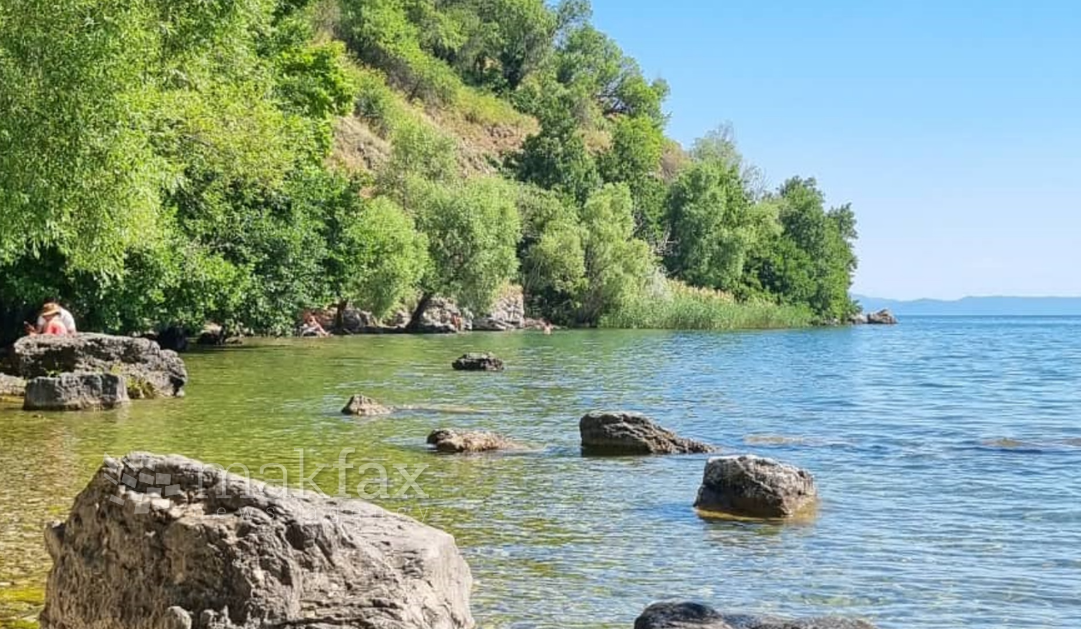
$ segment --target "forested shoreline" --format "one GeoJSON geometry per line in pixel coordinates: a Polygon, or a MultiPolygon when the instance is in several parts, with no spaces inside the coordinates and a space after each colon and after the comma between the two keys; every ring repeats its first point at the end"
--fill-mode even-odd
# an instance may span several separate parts
{"type": "Polygon", "coordinates": [[[814,178],[790,177],[774,190],[738,151],[728,129],[720,128],[685,149],[665,136],[667,84],[645,77],[634,59],[590,24],[590,8],[583,0],[548,6],[541,0],[217,0],[179,4],[170,0],[6,0],[0,14],[0,337],[17,335],[22,320],[47,298],[60,297],[80,316],[82,328],[128,333],[180,326],[195,330],[209,320],[261,334],[288,334],[305,308],[350,304],[381,317],[443,295],[479,314],[508,282],[521,285],[531,314],[568,326],[707,328],[778,327],[844,321],[856,310],[847,293],[855,267],[855,217],[849,205],[829,208],[814,178]]]}

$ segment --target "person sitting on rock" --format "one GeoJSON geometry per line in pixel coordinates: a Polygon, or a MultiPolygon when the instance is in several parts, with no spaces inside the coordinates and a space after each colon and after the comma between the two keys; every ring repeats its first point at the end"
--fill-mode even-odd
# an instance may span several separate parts
{"type": "MultiPolygon", "coordinates": [[[[43,305],[43,311],[51,307],[56,307],[59,311],[59,321],[65,328],[67,333],[73,335],[77,333],[75,320],[71,313],[66,309],[60,305],[58,300],[54,299],[49,299],[43,305]]],[[[27,324],[26,331],[31,334],[36,333],[40,334],[44,333],[46,321],[40,314],[34,327],[27,324]]]]}
{"type": "Polygon", "coordinates": [[[39,320],[42,323],[40,328],[35,328],[29,324],[26,325],[27,331],[30,335],[65,335],[70,333],[67,327],[62,320],[62,308],[54,302],[50,302],[45,305],[40,313],[39,320]]]}
{"type": "Polygon", "coordinates": [[[299,330],[299,335],[306,337],[327,337],[329,335],[318,321],[313,313],[309,312],[304,316],[304,321],[299,330]]]}

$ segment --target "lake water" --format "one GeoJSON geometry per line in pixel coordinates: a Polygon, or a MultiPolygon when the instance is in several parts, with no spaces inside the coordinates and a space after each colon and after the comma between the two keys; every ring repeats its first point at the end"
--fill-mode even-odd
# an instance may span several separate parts
{"type": "MultiPolygon", "coordinates": [[[[722,609],[800,615],[834,614],[863,616],[886,628],[1081,627],[1081,318],[911,318],[898,326],[751,333],[591,332],[480,334],[446,337],[385,336],[253,342],[243,347],[185,355],[192,379],[186,399],[144,402],[110,413],[34,415],[0,407],[0,619],[27,616],[38,606],[48,562],[41,543],[41,522],[62,516],[104,456],[138,449],[178,453],[225,465],[281,464],[299,482],[300,448],[309,474],[315,463],[334,464],[343,448],[355,448],[348,462],[427,467],[417,480],[427,497],[389,497],[375,501],[454,533],[475,574],[473,611],[482,628],[628,628],[645,605],[662,598],[697,599],[722,609]],[[807,467],[816,476],[822,500],[813,521],[786,525],[701,520],[691,507],[707,457],[583,458],[578,450],[578,417],[600,407],[641,410],[683,435],[717,443],[730,453],[753,452],[807,467]],[[426,433],[439,426],[497,430],[532,445],[530,452],[462,457],[434,455],[424,449],[426,433]],[[337,413],[352,392],[363,392],[388,404],[417,406],[390,417],[359,421],[337,413]],[[448,368],[452,358],[473,349],[494,351],[508,361],[501,374],[457,373],[448,368]]],[[[322,490],[337,491],[337,470],[315,477],[322,490]]],[[[406,486],[392,473],[390,493],[406,486]]],[[[346,486],[362,480],[353,469],[346,486]]]]}

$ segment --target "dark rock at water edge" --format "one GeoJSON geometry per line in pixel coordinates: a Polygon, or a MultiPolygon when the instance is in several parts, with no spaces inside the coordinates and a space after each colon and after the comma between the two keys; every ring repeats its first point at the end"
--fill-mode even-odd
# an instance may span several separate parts
{"type": "Polygon", "coordinates": [[[72,411],[109,409],[129,404],[130,400],[128,395],[126,379],[121,375],[96,373],[64,373],[54,377],[39,377],[30,380],[26,386],[23,410],[53,410],[72,411]]]}
{"type": "Polygon", "coordinates": [[[0,397],[23,397],[27,383],[24,379],[6,374],[0,373],[0,397]]]}
{"type": "Polygon", "coordinates": [[[468,353],[455,360],[452,364],[453,369],[463,371],[503,371],[505,362],[490,353],[468,353]]]}
{"type": "Polygon", "coordinates": [[[579,423],[583,451],[587,454],[604,455],[635,455],[656,454],[707,453],[717,451],[714,447],[704,443],[681,437],[657,424],[641,413],[620,411],[594,411],[583,416],[579,423]]]}
{"type": "Polygon", "coordinates": [[[706,464],[701,485],[694,506],[703,511],[766,519],[791,517],[816,500],[817,491],[813,476],[807,471],[772,459],[751,455],[738,455],[711,458],[706,464]]]}
{"type": "Polygon", "coordinates": [[[427,441],[436,451],[448,453],[465,453],[520,449],[520,445],[514,441],[502,435],[486,431],[458,431],[447,429],[438,429],[429,434],[427,441]]]}
{"type": "Polygon", "coordinates": [[[680,603],[656,603],[648,607],[635,621],[634,629],[875,629],[874,625],[863,620],[829,616],[805,619],[789,619],[777,617],[744,614],[722,613],[705,605],[688,602],[680,603]]]}
{"type": "Polygon", "coordinates": [[[86,488],[77,496],[67,521],[49,526],[45,542],[54,563],[48,577],[45,606],[40,618],[42,629],[159,629],[163,627],[194,627],[198,629],[239,629],[367,627],[393,629],[468,629],[475,626],[469,611],[470,571],[449,534],[362,501],[339,499],[266,485],[184,457],[133,453],[121,460],[107,459],[86,488]]]}
{"type": "Polygon", "coordinates": [[[458,307],[453,301],[440,297],[434,297],[429,301],[419,317],[419,321],[408,326],[410,331],[419,333],[440,334],[451,334],[472,329],[473,325],[472,316],[467,312],[458,307]]]}
{"type": "Polygon", "coordinates": [[[865,322],[870,325],[894,325],[898,323],[898,321],[894,315],[888,309],[884,309],[877,312],[864,314],[865,322]]]}
{"type": "Polygon", "coordinates": [[[392,409],[381,404],[369,397],[359,394],[353,394],[341,411],[342,414],[360,416],[373,416],[390,414],[392,409]]]}
{"type": "Polygon", "coordinates": [[[81,333],[69,336],[49,336],[41,335],[22,338],[11,347],[8,358],[10,373],[28,379],[69,372],[122,374],[126,378],[129,396],[136,399],[156,397],[181,396],[188,377],[183,361],[175,352],[161,349],[155,342],[146,339],[98,334],[81,333]]]}
{"type": "Polygon", "coordinates": [[[188,337],[185,329],[179,326],[171,326],[162,330],[154,335],[153,340],[163,349],[178,352],[186,352],[189,346],[188,337]]]}

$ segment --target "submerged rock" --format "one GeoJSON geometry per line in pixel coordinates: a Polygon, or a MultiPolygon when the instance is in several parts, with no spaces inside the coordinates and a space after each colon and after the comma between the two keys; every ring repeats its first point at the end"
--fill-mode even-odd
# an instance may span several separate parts
{"type": "Polygon", "coordinates": [[[24,379],[0,373],[0,397],[23,397],[27,383],[24,379]]]}
{"type": "Polygon", "coordinates": [[[868,324],[891,325],[897,324],[898,321],[894,315],[887,309],[882,309],[877,312],[871,313],[867,313],[865,316],[865,322],[868,324]]]}
{"type": "Polygon", "coordinates": [[[129,404],[130,400],[127,389],[126,379],[122,376],[113,374],[87,373],[64,373],[54,377],[40,377],[30,380],[26,386],[23,410],[57,410],[72,411],[109,409],[129,404]]]}
{"type": "Polygon", "coordinates": [[[521,448],[520,444],[502,435],[485,431],[466,431],[460,432],[447,429],[438,429],[429,434],[426,442],[434,447],[436,451],[451,453],[467,453],[500,450],[517,449],[521,448]]]}
{"type": "Polygon", "coordinates": [[[452,364],[453,369],[457,370],[472,371],[502,371],[504,368],[504,362],[490,353],[468,353],[455,360],[452,364]]]}
{"type": "Polygon", "coordinates": [[[583,451],[587,454],[604,454],[608,455],[643,454],[707,453],[715,451],[714,447],[704,443],[680,437],[674,433],[660,426],[641,413],[620,411],[595,411],[582,416],[579,425],[583,451]]]}
{"type": "Polygon", "coordinates": [[[22,338],[13,345],[8,356],[9,368],[12,373],[28,379],[70,372],[118,374],[125,376],[129,397],[138,399],[156,397],[181,396],[188,377],[184,363],[176,352],[161,349],[155,342],[147,339],[97,334],[80,333],[68,336],[51,336],[41,335],[22,338]]]}
{"type": "Polygon", "coordinates": [[[390,414],[392,409],[381,404],[369,397],[359,394],[353,394],[341,411],[343,415],[370,416],[390,414]]]}
{"type": "Polygon", "coordinates": [[[700,510],[754,518],[789,518],[816,500],[817,491],[813,476],[805,470],[767,458],[751,455],[712,457],[706,465],[701,485],[694,506],[700,510]]]}
{"type": "Polygon", "coordinates": [[[266,485],[184,457],[133,453],[120,460],[107,459],[86,488],[77,496],[67,522],[53,524],[46,530],[46,545],[54,563],[48,577],[45,606],[40,618],[42,629],[150,629],[192,627],[199,629],[318,629],[375,627],[387,629],[469,629],[475,625],[469,611],[471,574],[451,535],[368,503],[266,485]]]}
{"type": "Polygon", "coordinates": [[[778,617],[742,614],[722,613],[702,604],[685,602],[681,603],[656,603],[647,607],[635,621],[634,629],[875,629],[875,625],[862,620],[837,617],[822,617],[806,619],[788,619],[778,617]]]}

